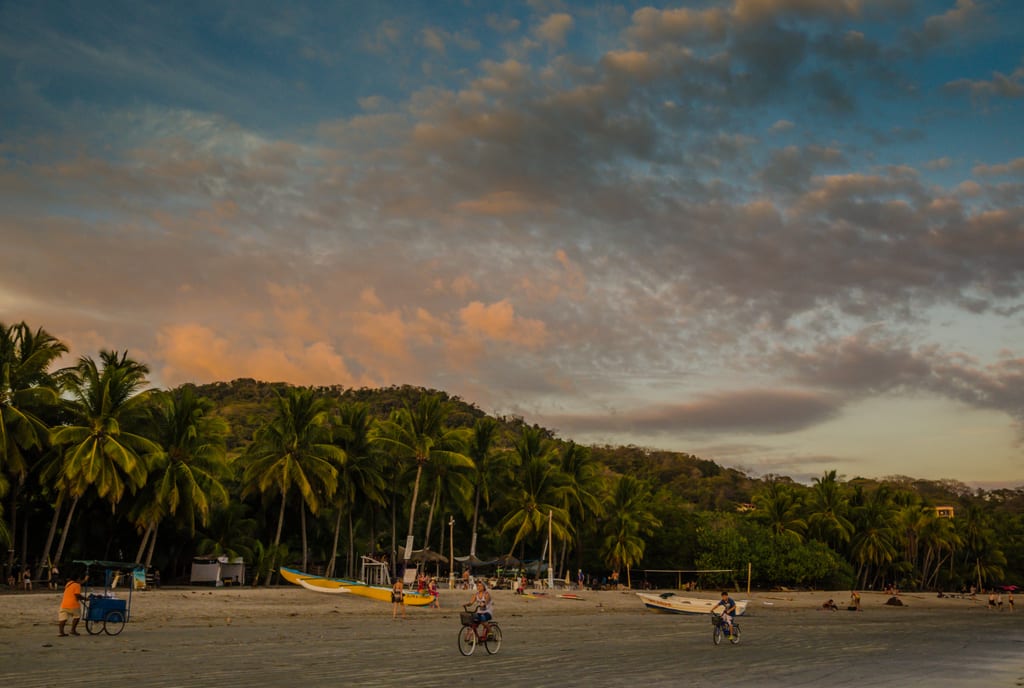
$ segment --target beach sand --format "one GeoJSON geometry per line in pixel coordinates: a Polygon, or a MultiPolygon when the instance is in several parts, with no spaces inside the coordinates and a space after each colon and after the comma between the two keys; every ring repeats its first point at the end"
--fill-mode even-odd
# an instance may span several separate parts
{"type": "MultiPolygon", "coordinates": [[[[739,645],[712,645],[710,623],[704,615],[672,615],[647,611],[633,592],[581,591],[582,600],[561,599],[554,595],[528,599],[504,590],[494,592],[496,617],[505,633],[500,653],[489,657],[481,646],[472,657],[462,657],[457,650],[458,605],[470,598],[469,592],[442,590],[441,609],[407,608],[408,620],[391,620],[391,605],[350,596],[318,594],[291,585],[273,588],[167,588],[133,593],[129,621],[120,636],[88,635],[80,624],[81,637],[57,638],[57,592],[0,594],[0,685],[21,688],[41,686],[350,686],[449,686],[476,683],[499,686],[987,686],[1024,686],[1024,612],[988,612],[984,600],[942,599],[927,594],[903,594],[904,607],[886,607],[884,594],[863,593],[863,612],[818,610],[829,596],[845,607],[849,591],[735,594],[736,599],[750,599],[739,645]]],[[[717,599],[713,591],[694,594],[717,599]]]]}

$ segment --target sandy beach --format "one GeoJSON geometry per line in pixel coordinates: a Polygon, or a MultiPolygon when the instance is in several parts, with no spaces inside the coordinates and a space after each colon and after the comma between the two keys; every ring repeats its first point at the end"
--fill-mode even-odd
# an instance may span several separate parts
{"type": "MultiPolygon", "coordinates": [[[[647,611],[633,592],[581,592],[581,601],[548,596],[530,600],[506,591],[495,591],[496,616],[505,633],[499,654],[462,657],[457,650],[458,604],[469,599],[468,592],[442,590],[441,609],[408,608],[406,621],[392,621],[390,605],[349,596],[331,596],[287,586],[276,588],[170,588],[137,592],[131,597],[131,619],[120,636],[88,636],[58,638],[56,624],[57,592],[0,594],[0,685],[16,687],[129,685],[150,686],[244,685],[249,686],[444,686],[480,682],[505,686],[1024,686],[1024,612],[988,612],[984,600],[938,599],[934,595],[903,594],[904,607],[885,606],[886,595],[864,592],[862,613],[818,609],[829,596],[844,607],[849,591],[735,594],[736,599],[750,599],[739,646],[711,644],[711,625],[704,616],[670,615],[647,611]]],[[[715,599],[711,591],[695,594],[715,599]]]]}

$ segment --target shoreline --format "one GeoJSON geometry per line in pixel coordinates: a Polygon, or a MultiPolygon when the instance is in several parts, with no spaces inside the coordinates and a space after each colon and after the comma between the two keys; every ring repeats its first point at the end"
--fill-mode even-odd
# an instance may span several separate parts
{"type": "MultiPolygon", "coordinates": [[[[249,688],[302,686],[451,686],[473,678],[509,686],[719,686],[724,682],[717,672],[729,666],[728,685],[788,688],[792,686],[1015,686],[1024,684],[1024,613],[987,611],[984,602],[904,593],[905,607],[886,607],[884,593],[862,593],[862,612],[822,611],[819,605],[830,597],[844,604],[850,591],[772,592],[733,595],[749,601],[747,614],[737,618],[743,630],[740,645],[713,646],[706,614],[667,614],[646,610],[633,591],[580,591],[580,599],[517,596],[510,590],[494,590],[496,620],[501,624],[505,640],[499,654],[462,657],[456,647],[460,605],[470,599],[469,591],[441,590],[441,609],[408,607],[406,620],[391,620],[391,604],[345,595],[327,595],[292,586],[266,588],[212,588],[170,587],[132,593],[129,621],[120,636],[88,635],[80,624],[81,637],[57,638],[56,620],[59,592],[0,593],[0,683],[25,688],[62,685],[105,686],[115,679],[141,686],[245,685],[249,688]]],[[[718,591],[686,593],[715,600],[718,591]]]]}

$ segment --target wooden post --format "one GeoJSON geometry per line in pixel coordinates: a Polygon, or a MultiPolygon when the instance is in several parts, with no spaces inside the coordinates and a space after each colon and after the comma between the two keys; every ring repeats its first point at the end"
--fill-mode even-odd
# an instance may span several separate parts
{"type": "Polygon", "coordinates": [[[748,570],[747,591],[747,595],[749,595],[751,590],[752,564],[752,563],[748,561],[748,570]]]}

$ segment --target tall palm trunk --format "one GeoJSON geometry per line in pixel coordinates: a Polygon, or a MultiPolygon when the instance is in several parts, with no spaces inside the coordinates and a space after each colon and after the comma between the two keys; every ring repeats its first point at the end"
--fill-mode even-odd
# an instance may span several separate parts
{"type": "Polygon", "coordinates": [[[430,504],[430,508],[428,514],[428,519],[426,527],[424,543],[424,549],[429,548],[432,524],[436,506],[439,498],[440,488],[440,478],[438,478],[430,504]]]}
{"type": "Polygon", "coordinates": [[[472,532],[470,550],[470,558],[474,557],[476,553],[478,523],[479,515],[479,510],[482,490],[481,492],[478,485],[475,491],[474,506],[474,511],[472,525],[472,532]]]}
{"type": "Polygon", "coordinates": [[[335,572],[338,549],[338,544],[340,536],[340,530],[342,519],[342,510],[339,505],[337,512],[335,527],[334,526],[333,540],[331,556],[324,575],[328,577],[333,577],[335,572]]]}
{"type": "Polygon", "coordinates": [[[54,559],[55,563],[61,561],[65,544],[75,510],[79,501],[79,497],[75,496],[69,509],[54,559]]]}
{"type": "Polygon", "coordinates": [[[153,530],[150,540],[145,562],[145,567],[146,569],[150,568],[152,560],[153,559],[158,532],[158,524],[155,524],[153,530]]]}
{"type": "Polygon", "coordinates": [[[347,568],[349,578],[354,578],[355,556],[354,523],[352,511],[351,508],[348,512],[347,523],[348,521],[348,545],[347,568]]]}
{"type": "MultiPolygon", "coordinates": [[[[419,491],[420,481],[423,469],[423,463],[418,463],[411,504],[410,509],[409,522],[407,538],[407,545],[411,545],[413,537],[413,532],[414,520],[419,491]]],[[[411,555],[411,551],[405,551],[405,560],[407,561],[411,555]]],[[[411,550],[411,547],[406,548],[411,550]]]]}
{"type": "MultiPolygon", "coordinates": [[[[18,479],[11,493],[9,509],[10,513],[9,530],[11,540],[8,551],[8,559],[6,567],[6,571],[9,573],[13,571],[15,553],[15,549],[17,538],[17,508],[20,494],[24,481],[24,474],[20,474],[18,479]]],[[[23,552],[22,558],[23,564],[27,564],[27,558],[23,552]]],[[[37,579],[41,576],[37,572],[37,579]]],[[[23,541],[23,550],[26,545],[23,541]]]]}
{"type": "Polygon", "coordinates": [[[153,532],[154,528],[152,522],[148,523],[141,539],[140,543],[134,562],[137,563],[141,562],[146,551],[146,547],[153,532]]]}
{"type": "Polygon", "coordinates": [[[390,569],[391,573],[396,573],[397,531],[397,491],[393,491],[391,501],[391,553],[389,558],[390,562],[390,569]]]}
{"type": "Polygon", "coordinates": [[[301,529],[302,551],[302,571],[308,571],[308,546],[307,539],[306,516],[306,506],[304,500],[300,500],[300,517],[301,529]]]}
{"type": "Polygon", "coordinates": [[[269,587],[271,583],[277,564],[276,559],[277,555],[283,528],[283,524],[286,502],[286,495],[282,492],[281,499],[281,504],[275,538],[273,545],[273,551],[271,554],[271,565],[266,579],[264,583],[264,587],[269,587]]]}
{"type": "Polygon", "coordinates": [[[43,567],[51,565],[56,561],[50,559],[51,550],[56,532],[56,530],[66,492],[62,490],[58,494],[57,500],[54,507],[54,512],[44,549],[40,557],[37,568],[36,579],[41,578],[43,571],[43,567]]]}

